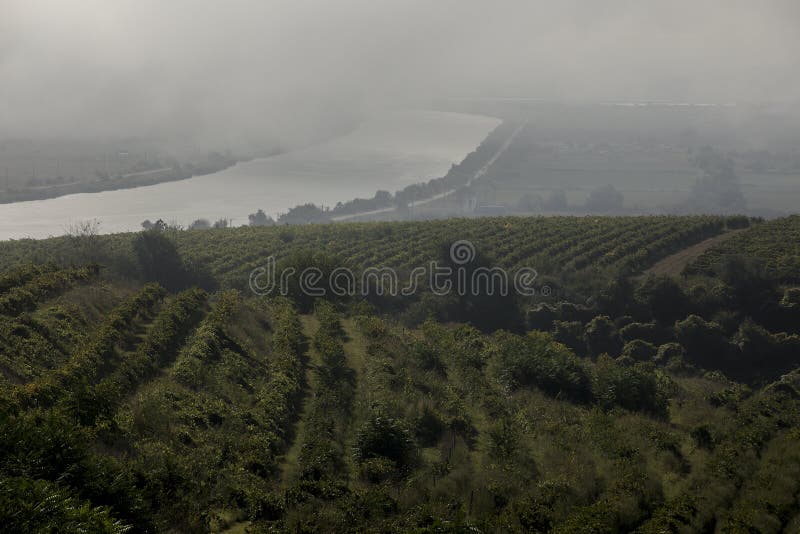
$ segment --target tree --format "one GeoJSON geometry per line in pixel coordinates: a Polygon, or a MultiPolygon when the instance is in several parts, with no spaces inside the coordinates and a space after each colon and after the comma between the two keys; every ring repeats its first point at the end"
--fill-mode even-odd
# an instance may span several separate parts
{"type": "Polygon", "coordinates": [[[605,354],[598,358],[593,386],[594,395],[601,406],[608,408],[618,405],[629,410],[646,412],[659,417],[667,416],[668,402],[667,397],[660,384],[651,364],[639,363],[632,366],[619,366],[605,354]]]}
{"type": "Polygon", "coordinates": [[[330,216],[324,211],[312,203],[307,203],[290,209],[287,213],[279,216],[278,222],[288,224],[306,224],[320,222],[327,222],[330,216]]]}
{"type": "Polygon", "coordinates": [[[710,209],[715,212],[732,213],[741,213],[746,207],[745,198],[741,191],[740,179],[736,173],[733,160],[710,147],[703,147],[692,159],[692,163],[703,171],[703,175],[695,181],[690,202],[706,211],[710,209]]]}
{"type": "MultiPolygon", "coordinates": [[[[496,263],[477,251],[473,251],[472,257],[465,264],[452,256],[450,243],[445,243],[439,246],[439,267],[450,269],[449,281],[453,290],[449,292],[448,298],[438,297],[444,302],[443,319],[453,321],[468,323],[485,332],[490,332],[500,329],[505,329],[514,331],[521,330],[523,325],[523,317],[513,288],[508,287],[503,291],[500,272],[498,277],[480,275],[492,272],[493,267],[496,263]],[[462,280],[464,291],[459,291],[459,280],[462,280]]],[[[509,285],[512,282],[506,278],[509,285]]]]}
{"type": "Polygon", "coordinates": [[[717,275],[731,290],[734,300],[735,309],[755,317],[760,317],[765,310],[767,304],[777,301],[780,294],[778,290],[776,281],[768,274],[762,260],[736,255],[730,255],[722,258],[715,268],[717,275]]]}
{"type": "Polygon", "coordinates": [[[691,315],[685,319],[675,324],[675,333],[679,343],[685,348],[688,359],[699,366],[708,369],[723,369],[727,367],[731,350],[731,346],[725,333],[718,324],[705,321],[702,317],[691,315]]]}
{"type": "Polygon", "coordinates": [[[190,224],[189,227],[190,230],[205,229],[209,229],[211,226],[210,222],[206,219],[197,219],[190,224]]]}
{"type": "Polygon", "coordinates": [[[261,208],[255,213],[248,215],[249,223],[250,226],[271,226],[275,225],[275,221],[271,217],[267,216],[263,210],[261,208]]]}
{"type": "Polygon", "coordinates": [[[622,343],[616,328],[612,320],[607,316],[597,316],[586,325],[585,334],[586,344],[591,355],[596,357],[602,354],[608,354],[614,356],[619,355],[622,348],[622,343]]]}
{"type": "Polygon", "coordinates": [[[652,360],[657,355],[657,346],[642,340],[636,339],[626,344],[623,348],[621,356],[626,357],[638,362],[643,362],[652,360]]]}
{"type": "Polygon", "coordinates": [[[174,243],[162,232],[154,228],[140,233],[133,239],[133,247],[144,280],[157,282],[170,291],[177,291],[188,286],[189,278],[180,255],[174,243]]]}
{"type": "Polygon", "coordinates": [[[586,343],[584,335],[584,325],[579,321],[563,321],[557,320],[553,322],[553,329],[552,334],[556,341],[562,343],[571,349],[579,356],[585,356],[587,351],[586,343]]]}
{"type": "Polygon", "coordinates": [[[619,330],[620,336],[623,341],[627,343],[636,340],[643,340],[656,345],[660,345],[671,340],[672,334],[669,328],[660,325],[654,322],[644,323],[633,322],[626,325],[619,330]]]}
{"type": "Polygon", "coordinates": [[[672,278],[668,276],[649,276],[641,282],[634,292],[635,299],[648,308],[651,315],[661,322],[670,324],[681,317],[685,317],[688,310],[688,298],[679,284],[672,278]]]}
{"type": "Polygon", "coordinates": [[[347,266],[339,258],[323,254],[301,251],[290,255],[278,262],[277,273],[293,273],[287,277],[281,289],[285,295],[293,299],[300,310],[306,313],[313,309],[317,300],[322,298],[334,301],[347,299],[350,295],[337,295],[337,289],[346,285],[344,281],[333,279],[331,275],[335,269],[347,266]],[[303,279],[304,272],[314,275],[303,279]]]}
{"type": "Polygon", "coordinates": [[[67,235],[70,242],[70,249],[78,261],[84,263],[94,263],[98,262],[102,259],[104,246],[103,242],[99,239],[100,221],[96,219],[91,220],[82,221],[71,224],[67,229],[67,235]]]}
{"type": "Polygon", "coordinates": [[[387,205],[391,204],[392,200],[392,195],[390,192],[383,190],[378,190],[374,196],[374,200],[378,203],[382,205],[387,205]]]}
{"type": "Polygon", "coordinates": [[[576,402],[589,402],[591,398],[590,377],[584,362],[576,356],[564,345],[555,341],[549,334],[542,332],[531,332],[524,336],[519,336],[502,331],[494,334],[492,350],[492,365],[499,381],[511,389],[534,386],[551,396],[562,396],[576,402]]]}
{"type": "Polygon", "coordinates": [[[398,420],[376,412],[364,423],[357,433],[354,454],[356,461],[361,463],[374,458],[384,458],[393,462],[398,469],[403,469],[413,464],[415,448],[411,434],[402,422],[398,420]]]}

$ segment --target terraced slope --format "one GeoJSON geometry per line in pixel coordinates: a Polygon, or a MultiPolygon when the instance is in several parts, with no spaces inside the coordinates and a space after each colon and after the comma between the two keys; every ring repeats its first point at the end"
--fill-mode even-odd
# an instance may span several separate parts
{"type": "MultiPolygon", "coordinates": [[[[48,271],[60,293],[24,291],[34,297],[26,301],[25,315],[0,315],[0,435],[0,496],[3,507],[27,495],[41,500],[40,512],[23,515],[28,521],[39,514],[39,522],[13,527],[36,530],[48,524],[73,524],[96,531],[123,531],[132,526],[137,531],[201,531],[249,516],[278,482],[280,459],[291,440],[304,371],[304,343],[297,316],[288,303],[243,300],[236,291],[211,295],[197,288],[170,295],[154,284],[136,290],[80,279],[86,285],[72,290],[59,285],[79,271],[48,271]]],[[[6,294],[22,294],[17,288],[28,288],[42,273],[25,278],[15,271],[3,279],[18,281],[6,294]]],[[[36,502],[24,500],[18,506],[34,506],[36,502]]]]}
{"type": "Polygon", "coordinates": [[[71,529],[104,532],[220,532],[231,528],[256,532],[518,531],[581,532],[589,525],[596,531],[707,531],[714,528],[777,533],[797,525],[800,458],[796,452],[800,422],[800,377],[792,371],[773,384],[755,391],[715,373],[693,373],[684,366],[641,359],[634,351],[614,360],[602,353],[583,359],[546,332],[484,334],[470,326],[429,322],[411,330],[391,320],[359,313],[349,316],[329,303],[317,303],[312,315],[300,315],[286,300],[252,298],[232,290],[212,294],[195,288],[172,294],[155,285],[132,287],[82,276],[62,285],[81,269],[48,269],[1,274],[6,294],[26,295],[24,311],[1,315],[0,452],[0,509],[11,530],[71,529]],[[49,275],[59,283],[34,282],[49,275]]]}

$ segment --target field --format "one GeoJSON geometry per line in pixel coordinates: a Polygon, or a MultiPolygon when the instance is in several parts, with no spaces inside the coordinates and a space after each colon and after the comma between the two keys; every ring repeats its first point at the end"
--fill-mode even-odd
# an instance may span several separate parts
{"type": "MultiPolygon", "coordinates": [[[[190,263],[204,266],[224,288],[246,289],[251,270],[264,266],[270,255],[278,260],[307,252],[328,257],[356,270],[372,267],[390,267],[404,272],[439,259],[439,249],[460,240],[469,240],[477,252],[491,260],[492,264],[510,270],[524,266],[534,267],[541,275],[551,274],[565,276],[579,272],[601,272],[601,281],[610,276],[639,272],[665,256],[725,231],[729,220],[734,224],[740,219],[711,216],[680,217],[665,216],[661,217],[509,217],[412,222],[328,224],[172,232],[178,251],[190,263]]],[[[24,240],[0,243],[0,267],[9,267],[30,261],[42,263],[96,260],[107,264],[120,262],[120,257],[131,256],[130,243],[134,234],[120,234],[116,236],[93,236],[90,243],[75,236],[42,241],[24,240]]]]}
{"type": "Polygon", "coordinates": [[[792,216],[767,222],[739,235],[708,251],[686,269],[687,274],[702,273],[707,274],[711,273],[715,264],[723,257],[734,255],[744,255],[758,260],[778,278],[788,283],[800,283],[800,217],[792,216]]]}
{"type": "Polygon", "coordinates": [[[672,253],[752,223],[746,219],[717,217],[509,218],[152,232],[3,243],[0,291],[0,518],[10,531],[172,532],[594,532],[799,531],[800,447],[799,307],[788,277],[775,278],[748,263],[756,257],[771,258],[787,270],[796,218],[753,224],[702,255],[690,277],[640,277],[641,272],[672,253]],[[545,300],[496,295],[413,295],[401,300],[374,297],[312,298],[299,293],[258,298],[246,290],[249,272],[274,254],[283,265],[328,268],[340,260],[355,269],[384,264],[404,272],[439,256],[455,239],[471,240],[477,253],[474,261],[506,267],[533,266],[562,292],[545,300]],[[723,251],[732,249],[755,257],[737,260],[723,251]]]}
{"type": "MultiPolygon", "coordinates": [[[[743,212],[765,215],[793,213],[800,197],[798,156],[792,153],[746,150],[747,143],[731,144],[720,132],[705,138],[694,138],[689,129],[672,129],[661,123],[658,128],[647,133],[611,112],[604,122],[569,126],[552,124],[546,117],[531,116],[510,146],[471,189],[479,205],[500,205],[509,213],[640,213],[743,212]],[[744,205],[732,210],[703,204],[686,209],[695,199],[695,184],[704,174],[702,155],[706,151],[718,154],[729,161],[736,186],[743,196],[744,205]],[[624,204],[601,208],[585,205],[593,190],[610,185],[624,196],[624,204]],[[552,206],[548,201],[554,193],[565,194],[566,206],[552,206]]],[[[438,201],[416,211],[423,213],[463,211],[463,207],[438,201]]]]}

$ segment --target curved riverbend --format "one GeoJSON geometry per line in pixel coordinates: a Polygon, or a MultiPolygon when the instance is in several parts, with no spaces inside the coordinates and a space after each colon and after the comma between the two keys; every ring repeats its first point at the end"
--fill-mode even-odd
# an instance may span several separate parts
{"type": "Polygon", "coordinates": [[[96,219],[100,221],[100,231],[104,233],[140,230],[142,221],[160,219],[185,225],[198,218],[213,220],[225,217],[237,225],[247,224],[247,215],[261,208],[273,217],[296,205],[309,202],[329,206],[358,197],[369,198],[380,188],[393,192],[410,184],[443,176],[452,164],[460,161],[481,142],[488,133],[500,123],[491,117],[429,111],[404,111],[384,111],[365,121],[352,133],[306,149],[238,164],[219,173],[133,189],[70,195],[52,199],[0,205],[0,239],[41,238],[62,234],[74,222],[96,219]]]}

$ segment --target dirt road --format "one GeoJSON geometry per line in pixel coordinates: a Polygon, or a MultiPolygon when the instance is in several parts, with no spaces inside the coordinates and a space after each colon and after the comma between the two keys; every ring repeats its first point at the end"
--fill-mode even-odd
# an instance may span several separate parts
{"type": "Polygon", "coordinates": [[[664,275],[675,276],[680,275],[684,268],[693,261],[710,248],[731,238],[743,230],[738,229],[723,233],[686,248],[661,260],[645,271],[643,275],[664,275]]]}

